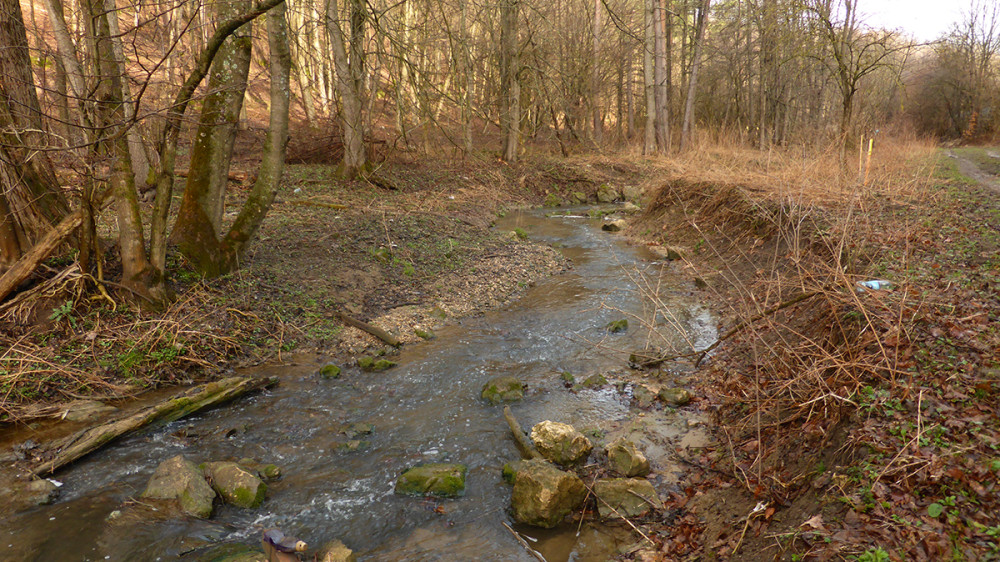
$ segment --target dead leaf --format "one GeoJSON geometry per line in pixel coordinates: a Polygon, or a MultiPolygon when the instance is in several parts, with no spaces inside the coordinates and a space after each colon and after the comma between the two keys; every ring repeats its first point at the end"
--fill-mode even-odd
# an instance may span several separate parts
{"type": "Polygon", "coordinates": [[[805,527],[815,530],[825,530],[823,523],[822,514],[817,514],[807,520],[800,525],[800,528],[805,527]]]}

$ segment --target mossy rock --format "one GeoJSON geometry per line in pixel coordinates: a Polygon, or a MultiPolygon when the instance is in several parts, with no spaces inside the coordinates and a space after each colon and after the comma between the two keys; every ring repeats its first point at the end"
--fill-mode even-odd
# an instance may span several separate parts
{"type": "Polygon", "coordinates": [[[159,464],[141,497],[145,498],[165,500],[177,500],[184,512],[196,517],[205,518],[210,517],[213,509],[213,503],[216,493],[206,481],[203,471],[193,463],[182,456],[178,455],[159,464]]]}
{"type": "Polygon", "coordinates": [[[369,435],[373,433],[375,429],[374,425],[367,422],[356,422],[348,425],[342,432],[350,439],[354,438],[361,435],[369,435]]]}
{"type": "Polygon", "coordinates": [[[489,380],[483,387],[481,391],[481,398],[495,405],[507,402],[519,401],[524,398],[524,390],[527,386],[519,379],[512,376],[500,376],[489,380]]]}
{"type": "Polygon", "coordinates": [[[570,194],[571,201],[576,204],[584,204],[588,202],[588,196],[582,192],[577,191],[570,194]]]}
{"type": "Polygon", "coordinates": [[[525,240],[529,240],[529,236],[527,232],[523,228],[517,227],[511,231],[513,239],[525,240]]]}
{"type": "Polygon", "coordinates": [[[405,495],[428,495],[447,498],[459,497],[465,495],[465,486],[467,467],[461,464],[429,463],[412,467],[398,477],[395,487],[395,493],[405,495]]]}
{"type": "Polygon", "coordinates": [[[644,385],[639,384],[634,387],[632,393],[633,398],[638,406],[642,408],[647,408],[651,406],[655,400],[656,396],[649,388],[644,385]]]}
{"type": "Polygon", "coordinates": [[[433,332],[429,330],[425,330],[418,328],[414,328],[414,333],[419,337],[424,340],[432,340],[437,336],[433,332]]]}
{"type": "Polygon", "coordinates": [[[264,501],[267,489],[267,485],[255,474],[234,462],[210,462],[204,464],[204,471],[210,482],[213,489],[228,503],[239,507],[251,509],[259,507],[264,501]]]}
{"type": "Polygon", "coordinates": [[[699,277],[695,277],[693,281],[696,288],[699,289],[704,289],[708,288],[708,284],[703,278],[699,277]]]}
{"type": "Polygon", "coordinates": [[[390,249],[384,248],[378,248],[373,254],[377,261],[387,264],[392,262],[393,255],[390,249]]]}
{"type": "Polygon", "coordinates": [[[366,440],[355,440],[353,439],[337,445],[336,450],[342,453],[351,453],[366,449],[370,446],[370,442],[366,440]]]}
{"type": "Polygon", "coordinates": [[[537,460],[524,461],[514,477],[514,485],[511,496],[512,511],[516,521],[527,524],[544,528],[552,528],[558,525],[563,519],[582,505],[587,495],[587,490],[582,480],[573,473],[560,470],[548,462],[537,460]]]}
{"type": "Polygon", "coordinates": [[[607,184],[602,184],[597,191],[597,199],[599,203],[611,203],[619,200],[623,197],[619,190],[607,184]]]}
{"type": "Polygon", "coordinates": [[[595,388],[603,386],[609,383],[606,378],[603,374],[598,373],[590,376],[581,383],[582,386],[586,388],[595,388]]]}
{"type": "Polygon", "coordinates": [[[661,400],[667,404],[673,406],[684,406],[690,403],[692,399],[692,395],[688,390],[680,388],[664,388],[659,391],[658,395],[661,400]]]}
{"type": "Polygon", "coordinates": [[[565,371],[560,374],[560,378],[566,383],[571,384],[575,384],[575,378],[573,374],[567,371],[565,371]]]}
{"type": "Polygon", "coordinates": [[[562,205],[563,201],[557,194],[553,193],[549,193],[546,197],[543,203],[544,207],[558,207],[562,205]]]}
{"type": "Polygon", "coordinates": [[[378,359],[368,356],[364,356],[357,359],[357,365],[363,370],[369,372],[375,372],[384,371],[394,367],[398,364],[386,359],[378,359]]]}
{"type": "Polygon", "coordinates": [[[562,465],[569,465],[586,459],[593,447],[590,441],[581,433],[575,429],[572,425],[546,420],[533,426],[530,436],[537,449],[546,459],[562,465]]]}
{"type": "Polygon", "coordinates": [[[609,468],[625,477],[644,476],[650,472],[650,466],[649,462],[645,456],[637,447],[634,443],[623,438],[617,440],[607,447],[607,453],[609,468]]]}
{"type": "Polygon", "coordinates": [[[606,331],[610,333],[620,333],[628,331],[628,319],[620,319],[609,322],[605,327],[606,331]]]}
{"type": "Polygon", "coordinates": [[[282,471],[280,467],[274,464],[268,463],[267,464],[261,463],[251,458],[243,458],[237,461],[238,465],[251,472],[256,474],[260,478],[266,482],[280,479],[282,475],[282,471]]]}
{"type": "Polygon", "coordinates": [[[322,367],[319,372],[322,378],[327,379],[334,379],[339,378],[341,372],[341,368],[337,365],[331,364],[327,364],[322,367]]]}
{"type": "Polygon", "coordinates": [[[603,479],[597,480],[593,487],[594,493],[597,497],[598,512],[601,517],[610,519],[641,517],[648,514],[653,510],[662,508],[662,504],[653,486],[648,480],[641,478],[621,479],[603,479]]]}
{"type": "Polygon", "coordinates": [[[517,473],[525,467],[526,460],[516,460],[504,464],[501,471],[503,480],[508,484],[513,485],[516,478],[517,473]]]}

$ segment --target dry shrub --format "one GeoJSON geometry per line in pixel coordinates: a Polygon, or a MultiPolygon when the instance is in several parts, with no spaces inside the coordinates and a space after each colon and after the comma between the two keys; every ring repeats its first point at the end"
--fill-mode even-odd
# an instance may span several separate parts
{"type": "MultiPolygon", "coordinates": [[[[882,240],[887,236],[907,236],[896,223],[882,220],[893,207],[917,202],[927,195],[931,146],[917,139],[881,139],[865,184],[856,167],[843,166],[833,150],[809,155],[790,149],[759,151],[736,145],[705,145],[670,162],[676,177],[654,195],[643,222],[657,224],[683,214],[684,229],[692,229],[703,239],[718,266],[717,301],[726,303],[729,320],[721,352],[710,359],[712,386],[721,401],[720,421],[733,431],[750,458],[735,462],[748,488],[781,494],[794,476],[774,477],[774,470],[791,462],[808,442],[817,453],[833,439],[839,424],[862,406],[867,388],[896,384],[899,399],[909,393],[903,371],[910,358],[904,352],[909,322],[920,310],[919,291],[903,283],[891,290],[859,289],[857,282],[873,278],[875,267],[884,260],[882,240]]],[[[665,234],[665,239],[681,235],[679,230],[665,234]]]]}

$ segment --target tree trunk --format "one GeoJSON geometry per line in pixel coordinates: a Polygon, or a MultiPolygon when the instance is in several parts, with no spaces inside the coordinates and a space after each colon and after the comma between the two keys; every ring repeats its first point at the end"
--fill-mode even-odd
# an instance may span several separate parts
{"type": "MultiPolygon", "coordinates": [[[[48,148],[49,140],[44,132],[43,123],[32,74],[26,32],[18,0],[0,0],[0,143],[6,147],[0,153],[0,191],[5,197],[6,212],[0,220],[5,224],[4,233],[19,232],[17,243],[21,253],[68,213],[68,205],[61,193],[47,153],[38,149],[48,148]]],[[[0,246],[11,252],[15,241],[7,238],[0,246]]],[[[13,252],[0,257],[0,261],[13,261],[13,252]]]]}
{"type": "Polygon", "coordinates": [[[600,79],[600,65],[601,43],[600,39],[601,29],[601,6],[602,0],[594,0],[593,25],[593,37],[591,85],[591,101],[593,120],[593,134],[595,143],[599,145],[603,142],[603,122],[599,97],[599,91],[601,86],[600,79]]]}
{"type": "Polygon", "coordinates": [[[645,0],[644,6],[645,40],[643,47],[643,63],[644,89],[646,105],[646,120],[645,124],[643,154],[652,155],[656,150],[656,84],[654,66],[655,40],[655,20],[656,0],[645,0]]]}
{"type": "MultiPolygon", "coordinates": [[[[198,128],[191,150],[190,170],[180,209],[171,237],[187,257],[199,252],[207,237],[217,238],[220,234],[231,159],[246,89],[252,49],[251,36],[252,23],[242,27],[223,43],[212,64],[208,82],[209,92],[204,102],[198,128]]],[[[239,3],[219,2],[217,17],[224,21],[239,14],[243,6],[239,3]]]]}
{"type": "Polygon", "coordinates": [[[704,40],[705,29],[707,25],[707,16],[710,5],[710,0],[704,0],[698,14],[695,43],[693,47],[693,58],[691,66],[691,73],[688,83],[688,90],[685,103],[685,109],[682,126],[680,145],[680,150],[685,150],[688,146],[693,128],[694,101],[696,97],[698,76],[701,63],[701,52],[704,40]]]}
{"type": "Polygon", "coordinates": [[[344,153],[340,171],[342,177],[352,179],[363,173],[366,163],[366,158],[364,142],[362,109],[363,105],[361,88],[363,73],[364,8],[363,0],[351,0],[351,58],[349,59],[345,45],[344,36],[338,20],[339,11],[337,0],[329,0],[327,10],[327,29],[335,61],[337,89],[341,96],[342,106],[340,114],[344,141],[344,153]]]}
{"type": "Polygon", "coordinates": [[[247,244],[256,234],[272,204],[278,189],[284,166],[288,138],[290,97],[290,72],[291,60],[288,48],[288,31],[285,17],[286,7],[282,3],[267,13],[268,42],[270,53],[270,119],[263,158],[253,187],[243,208],[222,243],[225,260],[222,267],[224,273],[238,268],[247,244]]]}
{"type": "Polygon", "coordinates": [[[503,0],[500,5],[501,30],[500,62],[501,84],[501,108],[500,117],[501,133],[503,140],[502,159],[510,164],[517,161],[520,130],[520,86],[518,78],[519,63],[518,50],[518,13],[519,9],[517,0],[503,0]]]}
{"type": "Polygon", "coordinates": [[[667,153],[670,149],[671,139],[669,123],[669,77],[667,73],[667,53],[666,38],[667,14],[665,0],[663,0],[664,4],[660,6],[654,6],[654,32],[655,36],[654,47],[655,104],[656,108],[656,138],[657,148],[660,153],[667,153]]]}

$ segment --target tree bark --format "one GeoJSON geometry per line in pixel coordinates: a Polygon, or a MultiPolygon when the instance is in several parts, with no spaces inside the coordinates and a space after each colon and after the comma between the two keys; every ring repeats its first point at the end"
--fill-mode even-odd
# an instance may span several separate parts
{"type": "Polygon", "coordinates": [[[667,72],[667,54],[666,35],[667,17],[666,0],[662,0],[664,5],[655,6],[654,28],[655,40],[654,62],[656,119],[656,136],[657,150],[661,153],[666,153],[670,151],[671,138],[669,120],[669,76],[667,72]]]}

